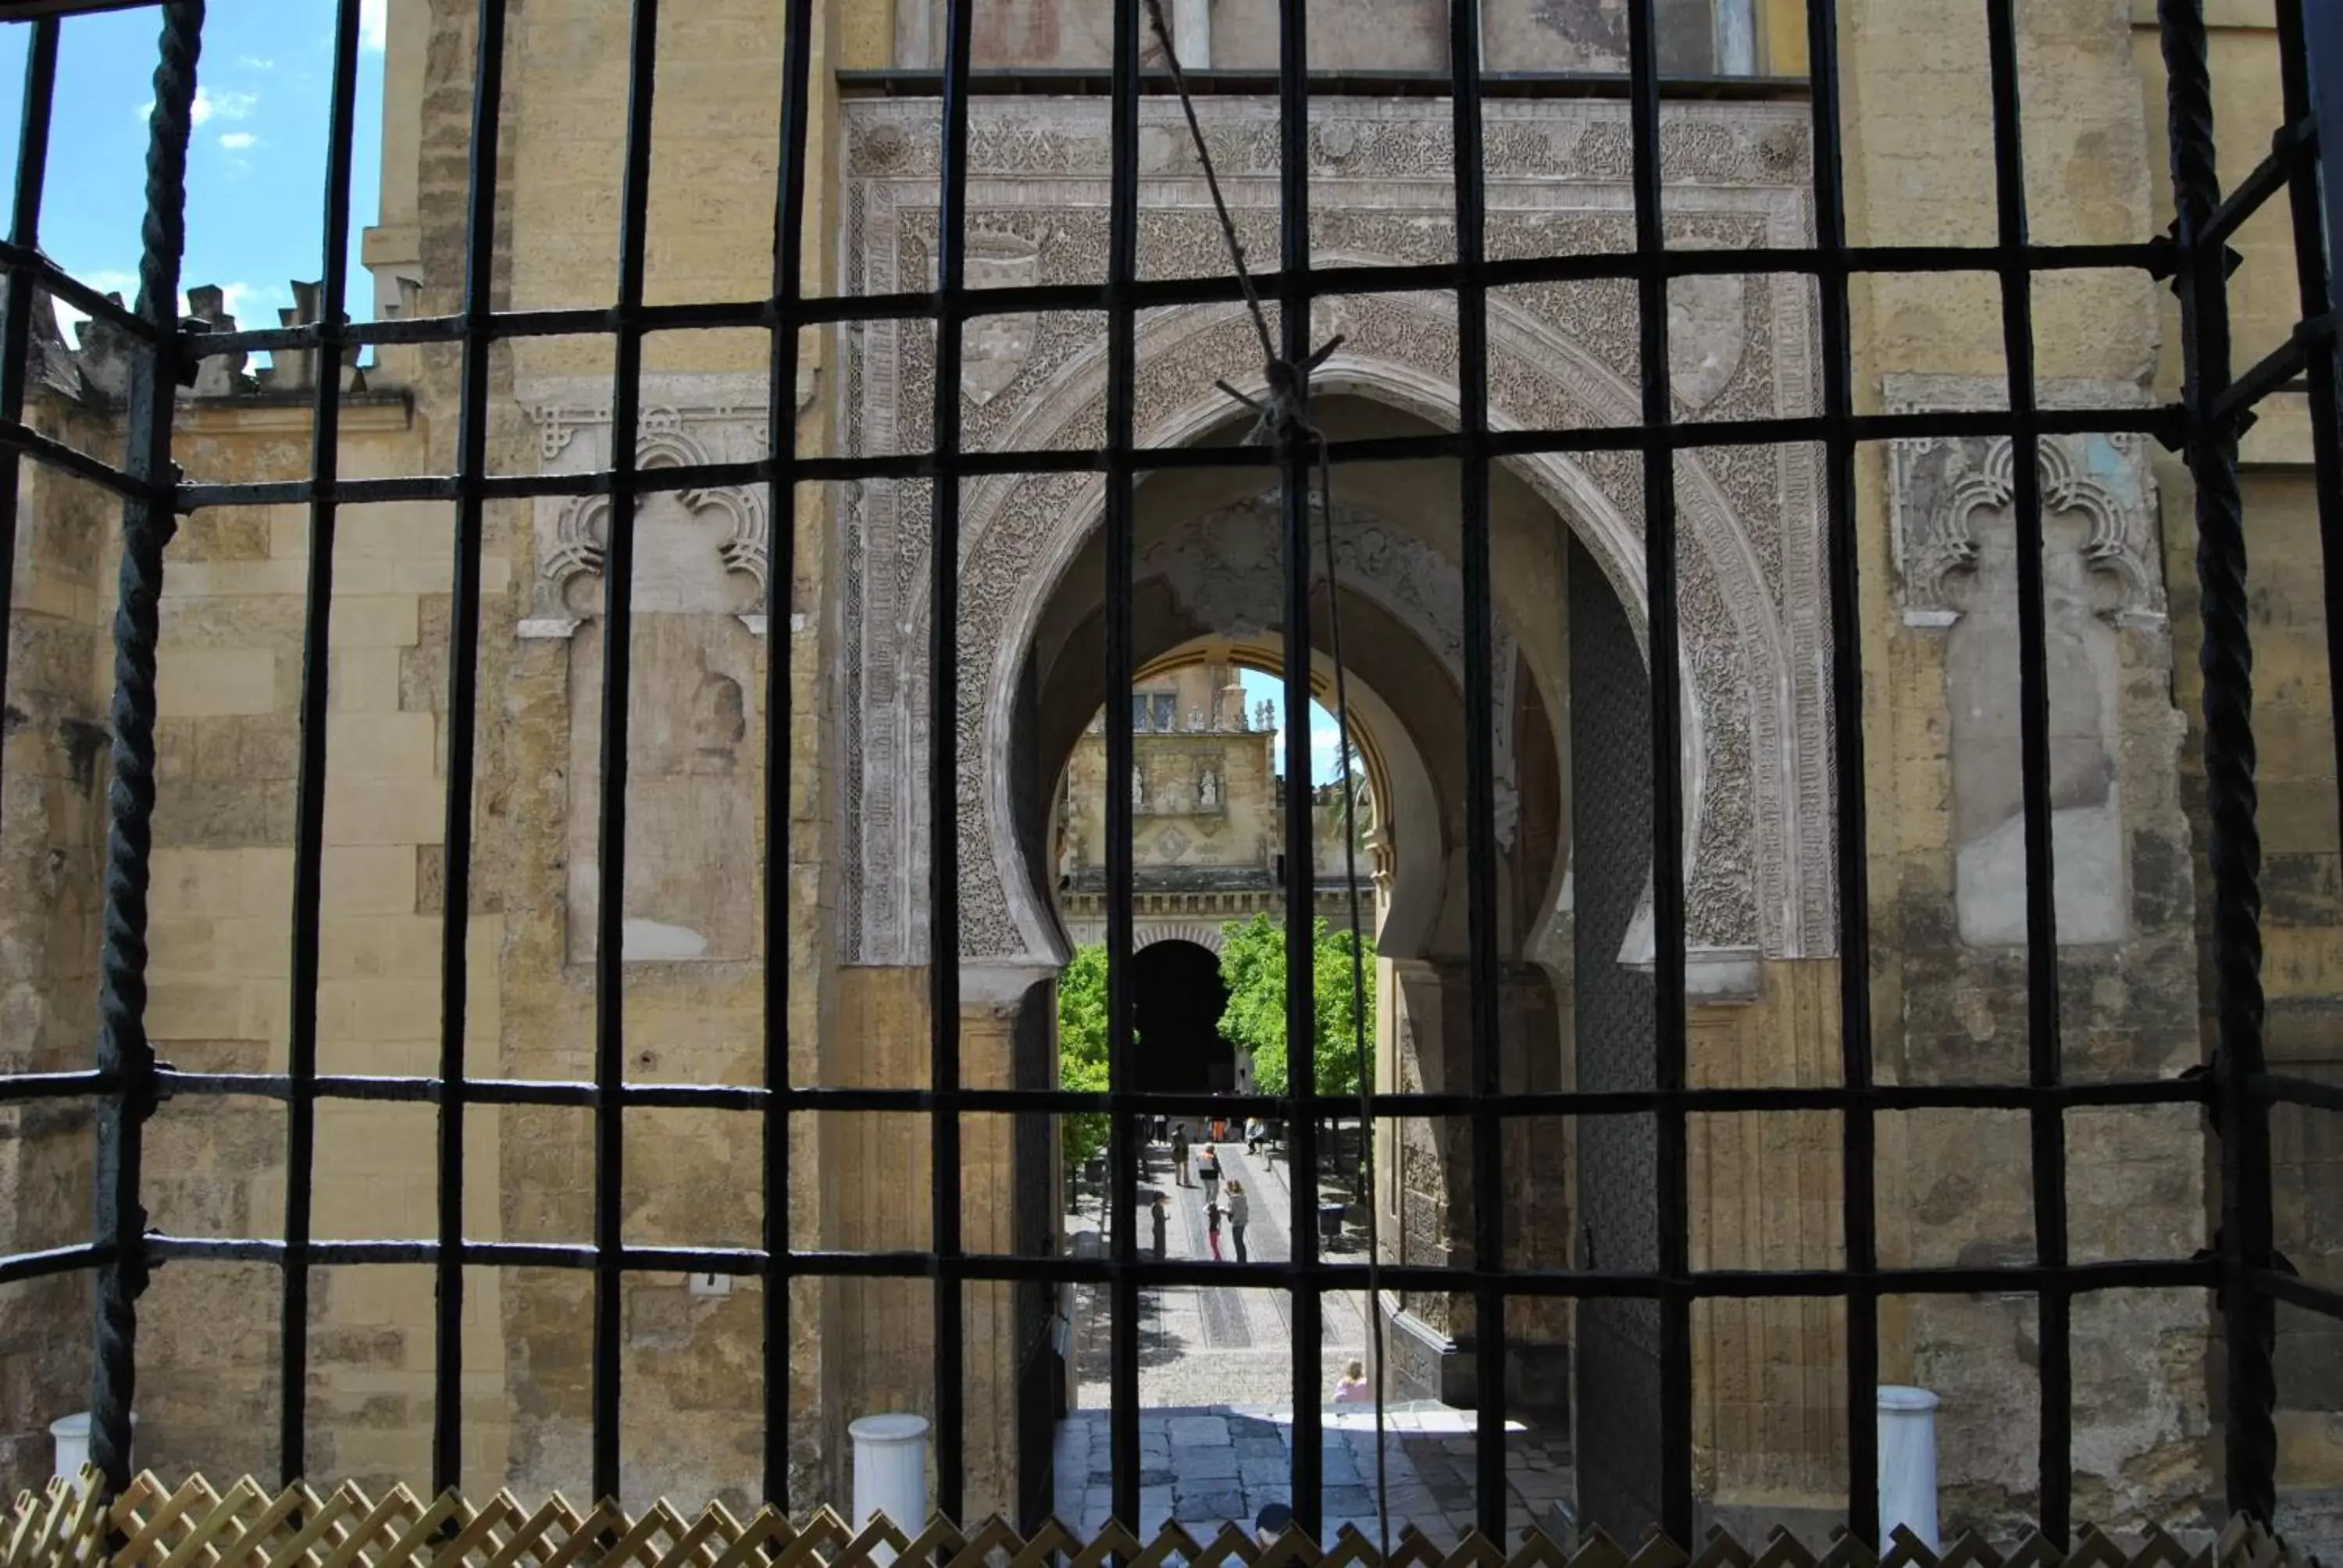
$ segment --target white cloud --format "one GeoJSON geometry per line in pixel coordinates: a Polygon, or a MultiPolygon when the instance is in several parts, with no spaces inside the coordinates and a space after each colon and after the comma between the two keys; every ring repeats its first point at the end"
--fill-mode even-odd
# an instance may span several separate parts
{"type": "Polygon", "coordinates": [[[249,55],[243,55],[238,58],[238,65],[244,68],[259,71],[274,69],[275,60],[249,55]]]}
{"type": "MultiPolygon", "coordinates": [[[[236,91],[224,92],[216,95],[206,87],[199,85],[191,106],[191,120],[195,126],[201,127],[216,115],[225,119],[238,120],[247,118],[260,101],[256,93],[236,91]]],[[[154,104],[150,101],[135,106],[135,117],[144,121],[151,116],[154,104]]]]}
{"type": "Polygon", "coordinates": [[[379,52],[387,47],[387,0],[360,0],[360,30],[362,47],[379,52]]]}
{"type": "Polygon", "coordinates": [[[222,135],[218,139],[218,144],[222,148],[233,151],[247,150],[256,145],[257,138],[254,134],[246,132],[236,132],[222,135]]]}
{"type": "MultiPolygon", "coordinates": [[[[256,291],[253,285],[242,282],[232,282],[222,286],[224,312],[232,317],[241,317],[243,305],[256,291]]],[[[191,313],[191,308],[183,294],[182,298],[182,310],[191,313]]]]}

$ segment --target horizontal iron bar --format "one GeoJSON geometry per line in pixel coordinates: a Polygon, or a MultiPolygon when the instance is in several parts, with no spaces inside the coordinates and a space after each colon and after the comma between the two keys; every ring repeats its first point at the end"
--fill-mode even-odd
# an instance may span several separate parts
{"type": "Polygon", "coordinates": [[[104,1265],[111,1261],[111,1249],[85,1241],[47,1250],[0,1258],[0,1284],[15,1283],[104,1265]]]}
{"type": "Polygon", "coordinates": [[[146,501],[167,497],[168,491],[150,493],[146,487],[121,470],[19,423],[0,420],[0,447],[10,448],[76,477],[97,485],[123,499],[146,501]]]}
{"type": "MultiPolygon", "coordinates": [[[[1694,1298],[1845,1297],[1856,1286],[1867,1293],[1893,1295],[2025,1294],[2052,1286],[2076,1293],[2123,1289],[2209,1288],[2217,1282],[2217,1262],[2210,1259],[2112,1261],[2050,1267],[1888,1269],[1865,1273],[1859,1282],[1844,1271],[1693,1271],[1678,1279],[1653,1272],[1383,1265],[1372,1275],[1385,1290],[1453,1291],[1492,1282],[1507,1296],[1593,1298],[1687,1296],[1694,1298]]],[[[1280,1289],[1299,1285],[1321,1292],[1366,1289],[1372,1273],[1365,1262],[1232,1263],[1205,1260],[1144,1261],[1118,1267],[1110,1260],[962,1252],[950,1259],[951,1276],[970,1281],[1061,1283],[1108,1283],[1119,1271],[1148,1287],[1180,1285],[1280,1289]]],[[[765,1251],[760,1249],[627,1246],[618,1250],[619,1268],[631,1272],[664,1271],[753,1277],[785,1267],[790,1275],[845,1278],[932,1278],[940,1271],[936,1254],[920,1251],[765,1251]]],[[[471,1266],[592,1269],[602,1260],[590,1243],[465,1241],[462,1261],[471,1266]]],[[[433,1240],[311,1241],[307,1250],[312,1266],[375,1266],[433,1262],[439,1251],[433,1240]]],[[[149,1254],[164,1260],[283,1262],[284,1242],[256,1238],[202,1238],[156,1234],[146,1238],[149,1254]]]]}
{"type": "MultiPolygon", "coordinates": [[[[2178,424],[2177,407],[2045,410],[2028,416],[1996,410],[1857,416],[1840,424],[1817,416],[1687,423],[1656,428],[1634,425],[1492,432],[1478,437],[1457,432],[1332,441],[1321,449],[1332,464],[1471,459],[1477,451],[1493,458],[1554,453],[1651,450],[1669,451],[1822,441],[1836,434],[1857,441],[2008,436],[2023,429],[2036,434],[2137,433],[2164,437],[2178,424]]],[[[1106,471],[1110,456],[1101,449],[1054,448],[958,453],[953,465],[962,476],[1031,475],[1106,471]]],[[[935,453],[800,458],[788,467],[805,483],[928,478],[938,471],[935,453]]],[[[780,465],[757,460],[643,469],[628,482],[636,494],[771,484],[780,465]]],[[[312,499],[314,486],[307,480],[181,484],[176,497],[183,512],[211,507],[296,504],[312,499]]],[[[478,492],[489,500],[609,494],[613,481],[609,470],[497,476],[478,480],[478,492]]],[[[1131,457],[1139,471],[1270,467],[1262,448],[1245,445],[1147,447],[1131,457]]],[[[344,505],[455,499],[461,485],[453,476],[413,476],[340,481],[334,493],[344,505]]]]}
{"type": "Polygon", "coordinates": [[[153,325],[126,307],[75,277],[42,253],[0,238],[0,274],[15,276],[30,273],[41,289],[146,345],[157,340],[153,325]]]}
{"type": "Polygon", "coordinates": [[[2249,1281],[2257,1290],[2278,1300],[2335,1319],[2343,1320],[2343,1292],[2289,1274],[2268,1270],[2257,1270],[2249,1273],[2249,1281]]]}
{"type": "MultiPolygon", "coordinates": [[[[1107,70],[1026,68],[973,71],[963,84],[968,94],[979,96],[1110,97],[1112,76],[1107,70]]],[[[1347,97],[1449,99],[1454,85],[1450,71],[1311,71],[1305,77],[1312,98],[1347,97]]],[[[1629,86],[1625,75],[1568,73],[1490,73],[1479,75],[1483,98],[1626,98],[1629,86]]],[[[1667,99],[1800,100],[1808,91],[1804,76],[1699,76],[1664,78],[1661,94],[1667,99]]],[[[838,73],[839,92],[845,97],[940,98],[943,74],[931,69],[862,69],[838,73]]],[[[1278,70],[1183,70],[1184,84],[1192,96],[1276,97],[1282,83],[1278,70]]],[[[1142,97],[1176,95],[1168,72],[1151,71],[1141,75],[1137,89],[1142,97]]]]}
{"type": "Polygon", "coordinates": [[[2286,1073],[2262,1073],[2250,1076],[2247,1083],[2250,1091],[2269,1102],[2334,1111],[2343,1111],[2343,1085],[2286,1073]]]}
{"type": "Polygon", "coordinates": [[[117,1087],[115,1075],[94,1070],[64,1072],[0,1075],[0,1104],[109,1094],[117,1087]]]}
{"type": "MultiPolygon", "coordinates": [[[[1840,254],[1817,246],[1677,250],[1664,253],[1653,261],[1665,276],[1986,272],[2005,266],[2005,252],[1995,246],[1854,246],[1840,254]]],[[[1644,265],[1631,251],[1491,260],[1474,267],[1451,262],[1315,267],[1306,272],[1314,294],[1451,293],[1461,286],[1493,287],[1639,277],[1644,265]]],[[[1242,301],[1241,284],[1228,276],[1133,281],[1119,292],[1110,284],[1059,284],[973,288],[966,294],[971,317],[1029,312],[1105,312],[1120,300],[1136,308],[1242,301]]],[[[2155,239],[2137,243],[2029,246],[2019,252],[2018,265],[2026,271],[2137,269],[2159,278],[2169,276],[2173,266],[2168,241],[2155,239]]],[[[774,328],[779,318],[770,299],[643,306],[632,323],[643,332],[774,328]]],[[[933,318],[941,307],[935,293],[917,291],[812,298],[792,307],[792,318],[803,325],[933,318]]],[[[491,339],[616,334],[626,322],[614,306],[498,313],[490,317],[487,335],[491,339]]],[[[347,324],[337,335],[346,345],[417,344],[461,340],[467,332],[465,317],[444,316],[347,324]]],[[[186,351],[196,357],[319,347],[324,327],[310,325],[192,337],[186,351]]],[[[1264,296],[1281,285],[1284,274],[1272,271],[1255,278],[1264,296]]]]}
{"type": "Polygon", "coordinates": [[[147,7],[156,4],[158,0],[7,0],[0,5],[0,23],[20,23],[48,17],[64,17],[147,7]]]}
{"type": "Polygon", "coordinates": [[[2227,195],[2209,223],[2199,231],[2196,242],[2204,253],[2217,253],[2231,236],[2274,196],[2286,188],[2298,159],[2314,152],[2317,141],[2315,121],[2307,116],[2273,132],[2270,153],[2227,195]]]}
{"type": "MultiPolygon", "coordinates": [[[[1919,1085],[1693,1088],[1671,1094],[1657,1091],[1551,1091],[1506,1094],[1489,1101],[1467,1093],[1375,1093],[1363,1097],[1370,1113],[1379,1117],[1465,1116],[1482,1111],[1510,1120],[1555,1116],[1647,1114],[1676,1104],[1692,1113],[1833,1111],[1865,1104],[1878,1110],[2077,1108],[2205,1103],[2212,1092],[2205,1080],[2177,1079],[2093,1082],[1919,1085]]],[[[926,1113],[945,1109],[942,1098],[925,1089],[795,1087],[643,1083],[622,1086],[617,1102],[636,1107],[852,1113],[926,1113]]],[[[950,1103],[969,1112],[1285,1117],[1296,1102],[1284,1096],[965,1089],[954,1091],[950,1103]]],[[[462,1080],[464,1099],[488,1104],[590,1107],[599,1102],[597,1086],[577,1081],[462,1080]]],[[[415,1077],[323,1076],[308,1081],[320,1099],[437,1102],[444,1080],[415,1077]]],[[[283,1074],[192,1073],[165,1068],[156,1076],[165,1093],[287,1099],[290,1082],[283,1074]]],[[[1344,1119],[1360,1111],[1361,1095],[1317,1095],[1311,1108],[1322,1118],[1344,1119]]]]}
{"type": "Polygon", "coordinates": [[[2216,427],[2227,427],[2267,397],[2290,387],[2305,372],[2312,348],[2331,347],[2337,335],[2337,313],[2331,312],[2298,323],[2288,340],[2236,378],[2215,402],[2211,418],[2216,427]]]}

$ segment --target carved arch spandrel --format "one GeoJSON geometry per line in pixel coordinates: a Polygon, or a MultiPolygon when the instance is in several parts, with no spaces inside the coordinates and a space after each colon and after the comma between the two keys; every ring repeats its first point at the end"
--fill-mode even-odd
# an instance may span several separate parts
{"type": "MultiPolygon", "coordinates": [[[[1691,850],[1696,942],[1792,956],[1833,949],[1825,618],[1812,453],[1786,447],[1755,459],[1722,455],[1678,461],[1686,681],[1696,742],[1687,762],[1698,810],[1691,850]]],[[[862,769],[841,793],[851,863],[840,890],[848,962],[919,961],[923,801],[894,782],[916,778],[927,492],[914,484],[855,486],[847,498],[844,622],[849,648],[842,740],[862,769]]],[[[1491,255],[1610,246],[1626,206],[1624,117],[1611,105],[1516,104],[1490,109],[1491,255]]],[[[1373,240],[1362,247],[1330,234],[1320,253],[1377,260],[1432,260],[1450,212],[1440,128],[1413,105],[1313,104],[1314,219],[1373,240]]],[[[1785,106],[1684,106],[1667,111],[1672,240],[1693,245],[1807,241],[1804,123],[1785,106]]],[[[971,166],[987,179],[989,221],[1051,239],[1041,281],[1093,276],[1103,196],[1104,124],[1078,106],[1005,99],[980,109],[971,166]]],[[[1492,406],[1501,428],[1633,424],[1636,401],[1619,373],[1617,336],[1577,290],[1509,296],[1493,317],[1492,406]]],[[[990,637],[963,617],[962,693],[1006,704],[997,647],[1053,579],[1038,538],[987,532],[985,517],[1094,519],[1102,489],[1094,476],[1057,475],[972,481],[964,493],[962,544],[971,573],[1000,572],[963,592],[990,637]]],[[[850,105],[845,201],[850,289],[916,287],[933,197],[929,104],[850,105]]],[[[1773,278],[1695,301],[1704,324],[1743,317],[1748,337],[1727,353],[1675,366],[1686,418],[1809,412],[1814,403],[1811,312],[1799,280],[1773,278]]],[[[963,413],[972,446],[1092,446],[1102,440],[1102,354],[1047,321],[1016,374],[963,413]]],[[[1425,417],[1453,418],[1454,321],[1436,307],[1382,296],[1338,300],[1357,337],[1327,377],[1425,417]]],[[[1249,327],[1226,306],[1148,313],[1140,366],[1142,441],[1215,423],[1227,407],[1205,387],[1257,358],[1249,327]]],[[[1632,453],[1518,464],[1517,469],[1587,540],[1634,618],[1642,620],[1640,480],[1632,453]]],[[[920,449],[932,377],[915,334],[877,321],[850,347],[840,389],[851,450],[920,449]]],[[[990,825],[1005,821],[1000,713],[961,711],[963,844],[995,846],[984,940],[1031,952],[1040,927],[1011,917],[1016,846],[990,825]]],[[[1151,246],[1203,244],[1176,267],[1214,271],[1206,201],[1168,120],[1144,122],[1151,246]]],[[[1274,114],[1235,99],[1200,106],[1228,171],[1274,174],[1274,114]]],[[[1274,187],[1238,184],[1235,216],[1264,266],[1274,236],[1274,187]]]]}
{"type": "MultiPolygon", "coordinates": [[[[1044,909],[1028,888],[1017,840],[992,826],[1015,820],[1008,768],[1017,662],[1048,598],[1102,511],[1104,484],[1094,476],[1022,476],[970,485],[963,498],[960,690],[985,694],[981,719],[964,700],[960,723],[962,870],[989,845],[992,873],[963,883],[962,930],[1016,944],[1017,952],[1049,954],[1054,945],[1044,909]]],[[[1716,796],[1739,789],[1748,798],[1728,801],[1739,824],[1778,811],[1788,781],[1755,772],[1748,762],[1776,754],[1751,722],[1748,689],[1786,691],[1793,682],[1769,600],[1720,488],[1691,457],[1679,461],[1679,501],[1687,537],[1701,548],[1688,556],[1680,594],[1685,605],[1687,876],[1697,889],[1701,871],[1728,861],[1745,873],[1738,886],[1711,884],[1709,947],[1760,946],[1756,847],[1727,838],[1716,796]]],[[[1602,478],[1559,456],[1544,455],[1514,465],[1533,488],[1586,537],[1641,633],[1644,618],[1641,529],[1602,478]]],[[[1456,394],[1423,366],[1344,352],[1328,364],[1328,383],[1436,421],[1453,419],[1456,394]]],[[[1195,342],[1245,325],[1221,307],[1164,313],[1141,337],[1142,367],[1195,357],[1195,342]]],[[[1012,427],[1005,445],[1047,447],[1103,396],[1103,361],[1063,377],[1056,397],[1036,403],[1036,415],[1058,418],[1055,428],[1012,427]]],[[[915,603],[906,623],[894,719],[898,733],[916,739],[924,699],[925,606],[915,603]]],[[[1175,446],[1194,440],[1227,417],[1228,401],[1215,392],[1142,430],[1145,446],[1175,446]]],[[[924,802],[914,789],[900,803],[907,849],[925,839],[924,802]]],[[[1500,591],[1500,621],[1535,613],[1510,587],[1500,591]]],[[[923,748],[904,759],[912,778],[924,777],[923,748]]],[[[1493,427],[1523,427],[1524,421],[1493,408],[1493,427]]],[[[1492,342],[1498,357],[1524,354],[1520,343],[1492,342]]],[[[912,562],[913,581],[924,581],[924,552],[912,562]]],[[[1777,869],[1776,886],[1786,898],[1787,869],[1777,869]]],[[[905,888],[915,909],[924,890],[905,888]]]]}

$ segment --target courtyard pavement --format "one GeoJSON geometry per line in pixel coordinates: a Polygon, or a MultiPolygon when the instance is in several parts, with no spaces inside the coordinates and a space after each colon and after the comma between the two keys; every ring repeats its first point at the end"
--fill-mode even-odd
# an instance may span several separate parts
{"type": "MultiPolygon", "coordinates": [[[[1232,1520],[1248,1526],[1264,1503],[1290,1502],[1292,1368],[1292,1305],[1285,1291],[1176,1287],[1143,1295],[1141,1330],[1141,1484],[1140,1532],[1175,1519],[1200,1536],[1232,1520]]],[[[1411,1522],[1447,1546],[1473,1526],[1473,1413],[1427,1402],[1388,1408],[1383,1464],[1392,1532],[1411,1522]]],[[[1108,1418],[1110,1345],[1104,1292],[1083,1290],[1077,1296],[1077,1410],[1060,1426],[1055,1454],[1056,1512],[1084,1533],[1104,1524],[1111,1505],[1108,1418]]],[[[1328,1538],[1346,1521],[1376,1536],[1376,1432],[1373,1405],[1322,1406],[1323,1505],[1328,1538]]],[[[1507,1535],[1546,1518],[1554,1503],[1569,1494],[1572,1480],[1566,1434],[1532,1430],[1509,1422],[1507,1535]]],[[[1226,1178],[1242,1181],[1252,1201],[1248,1247],[1254,1261],[1288,1261],[1288,1191],[1282,1162],[1245,1154],[1241,1140],[1219,1146],[1226,1178]]],[[[1167,1151],[1151,1147],[1141,1183],[1141,1247],[1152,1246],[1145,1207],[1159,1190],[1172,1203],[1166,1255],[1177,1259],[1209,1258],[1202,1188],[1172,1185],[1167,1151]]],[[[1346,1292],[1325,1297],[1319,1384],[1329,1400],[1347,1362],[1367,1357],[1363,1296],[1346,1292]]],[[[1233,1261],[1234,1247],[1224,1227],[1222,1254],[1233,1261]]],[[[1071,1221],[1095,1228],[1093,1208],[1071,1221]]]]}

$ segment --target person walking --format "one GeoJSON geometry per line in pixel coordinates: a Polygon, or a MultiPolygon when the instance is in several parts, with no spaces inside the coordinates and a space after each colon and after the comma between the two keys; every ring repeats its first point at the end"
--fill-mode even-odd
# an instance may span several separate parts
{"type": "Polygon", "coordinates": [[[1198,1161],[1197,1171],[1204,1191],[1206,1204],[1210,1206],[1215,1203],[1222,1172],[1216,1149],[1208,1145],[1198,1161]]]}
{"type": "Polygon", "coordinates": [[[1189,1175],[1189,1145],[1185,1124],[1174,1125],[1171,1139],[1171,1151],[1176,1186],[1186,1187],[1192,1185],[1189,1175]]]}
{"type": "Polygon", "coordinates": [[[1151,1209],[1152,1227],[1152,1244],[1154,1260],[1160,1262],[1165,1260],[1167,1252],[1167,1231],[1169,1212],[1166,1198],[1159,1191],[1154,1197],[1151,1209]]]}
{"type": "Polygon", "coordinates": [[[1372,1389],[1365,1377],[1363,1362],[1353,1359],[1347,1364],[1343,1377],[1338,1383],[1333,1395],[1333,1402],[1338,1403],[1366,1402],[1372,1400],[1372,1389]]]}
{"type": "Polygon", "coordinates": [[[1222,1261],[1222,1232],[1223,1211],[1218,1204],[1208,1200],[1205,1210],[1208,1233],[1208,1242],[1211,1257],[1215,1261],[1222,1261]]]}
{"type": "Polygon", "coordinates": [[[1242,1263],[1249,1261],[1246,1240],[1246,1229],[1249,1219],[1249,1202],[1241,1181],[1232,1180],[1228,1183],[1227,1217],[1237,1261],[1242,1263]]]}

